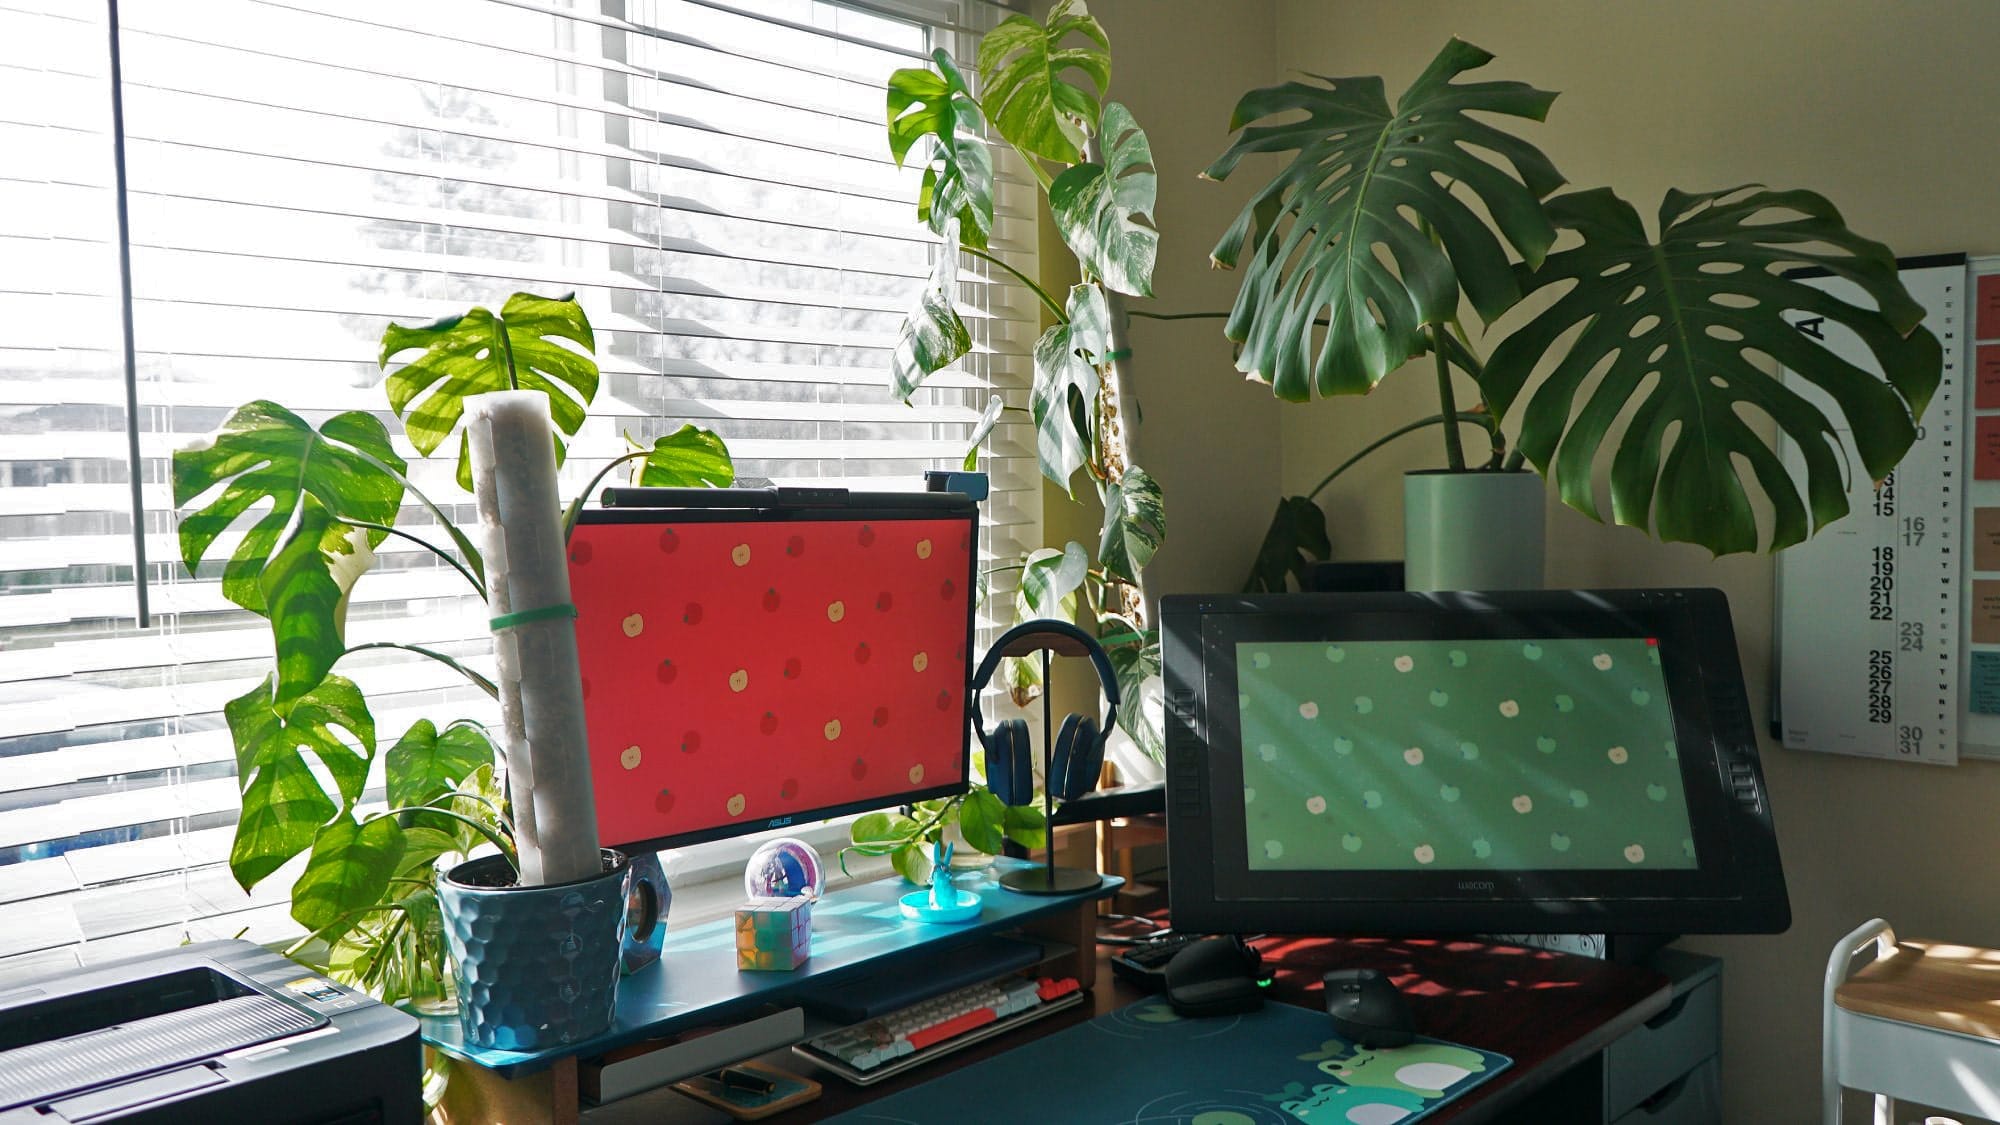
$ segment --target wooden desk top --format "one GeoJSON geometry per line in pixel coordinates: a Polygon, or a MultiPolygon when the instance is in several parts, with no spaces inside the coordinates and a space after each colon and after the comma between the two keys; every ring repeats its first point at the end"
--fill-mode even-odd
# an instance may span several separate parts
{"type": "Polygon", "coordinates": [[[2000,1042],[2000,951],[1942,943],[1902,941],[1894,955],[1865,966],[1836,989],[1835,1002],[1839,1007],[1858,1013],[2000,1042]]]}
{"type": "MultiPolygon", "coordinates": [[[[1320,978],[1329,969],[1367,967],[1388,972],[1409,997],[1421,1033],[1509,1054],[1516,1065],[1430,1118],[1440,1125],[1470,1125],[1490,1119],[1661,1011],[1671,1002],[1671,982],[1658,972],[1550,952],[1464,941],[1266,939],[1256,944],[1279,970],[1271,991],[1277,999],[1319,1009],[1320,978]]],[[[815,1119],[853,1108],[1005,1051],[1027,1038],[1045,1035],[1134,1002],[1145,996],[1110,970],[1111,947],[1099,947],[1095,988],[1089,1002],[870,1087],[854,1087],[825,1072],[812,1073],[825,1083],[825,1095],[809,1107],[815,1119]]],[[[803,1074],[812,1068],[794,1055],[773,1055],[784,1067],[803,1074]]]]}

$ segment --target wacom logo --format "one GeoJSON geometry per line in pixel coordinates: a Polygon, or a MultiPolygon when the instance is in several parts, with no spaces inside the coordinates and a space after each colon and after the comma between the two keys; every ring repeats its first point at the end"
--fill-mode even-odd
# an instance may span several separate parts
{"type": "Polygon", "coordinates": [[[1462,881],[1457,884],[1458,889],[1467,891],[1492,892],[1497,887],[1494,881],[1462,881]]]}

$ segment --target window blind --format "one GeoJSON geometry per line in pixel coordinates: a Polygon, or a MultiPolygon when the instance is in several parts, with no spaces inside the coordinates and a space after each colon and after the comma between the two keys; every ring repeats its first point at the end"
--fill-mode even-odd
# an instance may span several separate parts
{"type": "MultiPolygon", "coordinates": [[[[1038,311],[1025,290],[967,260],[956,274],[975,352],[901,405],[887,395],[887,368],[902,316],[930,275],[938,244],[913,218],[919,173],[894,167],[883,136],[883,82],[940,46],[969,58],[977,33],[1005,14],[986,3],[669,0],[341,0],[123,0],[119,3],[143,531],[154,626],[136,627],[105,11],[73,0],[0,0],[0,310],[0,979],[195,938],[288,936],[289,869],[244,894],[225,866],[238,804],[233,753],[220,708],[268,670],[268,627],[221,597],[218,568],[181,569],[168,479],[172,450],[217,427],[240,402],[268,396],[316,423],[344,409],[382,415],[422,490],[463,524],[473,515],[447,454],[420,460],[388,413],[374,354],[382,329],[503,302],[511,291],[575,292],[596,327],[603,386],[562,474],[570,494],[624,447],[693,422],[725,437],[743,476],[868,488],[919,488],[922,469],[956,465],[989,394],[1025,409],[1038,311]]],[[[490,659],[482,605],[452,569],[395,537],[353,593],[347,640],[422,643],[482,665],[490,659]]],[[[340,663],[369,696],[385,748],[417,718],[485,717],[486,700],[440,664],[372,651],[340,663]]],[[[1040,492],[1031,431],[1010,410],[989,443],[988,557],[1010,559],[1039,542],[1040,492]]],[[[999,151],[995,252],[1033,274],[1035,192],[1026,170],[999,151]]],[[[1012,604],[1002,580],[981,615],[985,630],[1012,604]]],[[[398,523],[422,535],[429,518],[413,505],[398,523]]]]}

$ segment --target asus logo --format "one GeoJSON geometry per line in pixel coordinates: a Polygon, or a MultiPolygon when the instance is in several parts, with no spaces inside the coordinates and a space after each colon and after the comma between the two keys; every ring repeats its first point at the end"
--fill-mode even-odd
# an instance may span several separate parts
{"type": "Polygon", "coordinates": [[[785,816],[767,821],[767,828],[773,829],[786,827],[792,824],[795,818],[791,816],[785,816]]]}
{"type": "Polygon", "coordinates": [[[1489,892],[1493,891],[1496,886],[1494,881],[1462,881],[1457,884],[1458,890],[1489,892]]]}

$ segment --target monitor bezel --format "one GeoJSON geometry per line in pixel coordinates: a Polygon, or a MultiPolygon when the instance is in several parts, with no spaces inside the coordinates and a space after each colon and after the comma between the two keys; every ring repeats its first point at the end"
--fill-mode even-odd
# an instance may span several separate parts
{"type": "Polygon", "coordinates": [[[628,841],[600,840],[600,846],[630,853],[665,850],[779,830],[818,821],[938,798],[957,796],[969,791],[971,760],[971,678],[977,608],[976,588],[980,546],[977,503],[952,493],[957,503],[938,493],[846,494],[833,503],[821,496],[810,503],[773,502],[768,506],[740,506],[740,498],[717,495],[712,506],[692,506],[701,496],[687,497],[690,506],[590,508],[579,513],[578,525],[786,522],[885,522],[894,520],[965,521],[970,535],[966,581],[967,599],[965,659],[961,673],[966,720],[960,724],[958,766],[954,780],[794,813],[628,841]]]}
{"type": "Polygon", "coordinates": [[[1726,602],[1716,590],[1413,594],[1308,594],[1163,599],[1164,672],[1168,695],[1170,897],[1177,927],[1206,931],[1411,934],[1517,932],[1557,933],[1764,932],[1785,929],[1790,917],[1767,804],[1758,791],[1755,812],[1730,783],[1732,763],[1745,763],[1762,790],[1726,602]],[[1253,870],[1248,863],[1237,708],[1236,645],[1244,642],[1482,639],[1538,639],[1550,637],[1655,637],[1659,641],[1698,866],[1691,870],[1570,869],[1401,871],[1253,870]]]}

